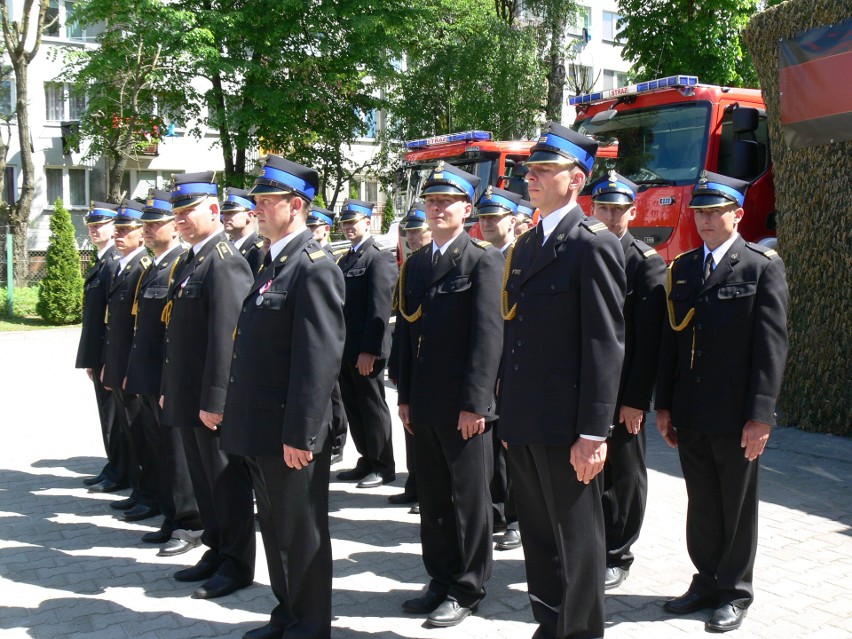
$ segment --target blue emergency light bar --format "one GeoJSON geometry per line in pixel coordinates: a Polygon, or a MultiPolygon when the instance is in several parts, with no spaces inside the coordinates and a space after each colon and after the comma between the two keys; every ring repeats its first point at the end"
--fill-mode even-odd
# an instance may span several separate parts
{"type": "Polygon", "coordinates": [[[664,78],[647,81],[631,85],[578,96],[570,97],[568,102],[569,106],[573,106],[596,103],[614,99],[621,97],[635,95],[668,88],[694,87],[699,83],[698,76],[676,75],[664,78]]]}
{"type": "Polygon", "coordinates": [[[440,144],[456,142],[490,141],[492,138],[492,133],[485,131],[475,130],[438,136],[404,142],[407,149],[413,149],[424,148],[440,144]]]}

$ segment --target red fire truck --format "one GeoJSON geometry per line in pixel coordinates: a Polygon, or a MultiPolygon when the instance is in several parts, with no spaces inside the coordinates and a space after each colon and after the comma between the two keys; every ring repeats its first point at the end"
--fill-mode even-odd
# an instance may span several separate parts
{"type": "MultiPolygon", "coordinates": [[[[631,224],[631,234],[656,248],[667,261],[701,243],[688,207],[691,192],[704,169],[750,181],[744,205],[746,213],[738,229],[747,240],[775,245],[775,203],[765,109],[760,90],[722,87],[701,84],[696,76],[673,76],[616,89],[569,98],[569,104],[578,110],[573,128],[598,139],[600,146],[591,182],[613,169],[638,184],[637,217],[631,224]]],[[[580,201],[584,209],[590,211],[588,189],[580,201]]]]}
{"type": "MultiPolygon", "coordinates": [[[[775,245],[775,201],[764,103],[759,90],[703,85],[697,77],[680,75],[570,98],[568,103],[578,111],[573,127],[599,140],[600,146],[594,171],[587,185],[613,168],[639,185],[638,213],[630,228],[634,236],[655,247],[667,261],[701,243],[688,205],[692,189],[705,169],[750,181],[744,207],[746,212],[738,230],[747,240],[775,245]]],[[[532,141],[494,141],[486,131],[472,131],[407,142],[403,178],[406,195],[406,209],[419,194],[422,182],[438,160],[443,160],[481,177],[478,195],[489,184],[522,192],[522,181],[512,178],[512,170],[528,156],[532,141]]],[[[585,211],[591,212],[588,187],[579,200],[585,211]]]]}

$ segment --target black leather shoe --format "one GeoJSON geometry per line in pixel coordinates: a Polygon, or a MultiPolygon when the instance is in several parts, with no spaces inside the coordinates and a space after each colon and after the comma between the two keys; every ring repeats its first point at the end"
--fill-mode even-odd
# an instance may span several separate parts
{"type": "Polygon", "coordinates": [[[343,455],[342,451],[337,453],[333,453],[330,459],[330,465],[333,465],[338,463],[342,461],[343,459],[343,455]]]}
{"type": "Polygon", "coordinates": [[[605,577],[605,590],[614,589],[621,585],[626,579],[629,574],[629,570],[618,566],[610,566],[606,568],[605,577]]]}
{"type": "Polygon", "coordinates": [[[99,483],[89,487],[89,492],[100,493],[112,493],[130,487],[126,484],[117,483],[107,478],[99,483]]]}
{"type": "Polygon", "coordinates": [[[225,596],[252,584],[252,580],[242,581],[219,574],[216,574],[203,584],[193,592],[192,598],[197,599],[211,599],[225,596]]]}
{"type": "Polygon", "coordinates": [[[147,506],[143,504],[137,504],[130,509],[125,511],[121,518],[124,522],[131,522],[140,521],[159,515],[160,511],[158,507],[147,506]]]}
{"type": "Polygon", "coordinates": [[[107,478],[106,474],[102,471],[101,473],[96,476],[83,479],[82,482],[85,486],[92,486],[100,483],[107,478]]]}
{"type": "Polygon", "coordinates": [[[384,484],[392,482],[396,479],[396,475],[393,473],[381,474],[377,472],[374,472],[367,475],[357,484],[357,488],[371,488],[378,487],[384,484]]]}
{"type": "Polygon", "coordinates": [[[135,507],[138,503],[135,497],[131,496],[120,500],[114,501],[109,504],[111,508],[118,510],[129,510],[135,507]]]}
{"type": "Polygon", "coordinates": [[[189,568],[178,571],[174,574],[174,579],[181,582],[205,581],[215,575],[219,566],[203,560],[203,557],[196,565],[189,568]]]}
{"type": "Polygon", "coordinates": [[[388,497],[388,502],[395,505],[400,505],[405,504],[416,503],[418,499],[417,495],[412,493],[402,492],[404,493],[392,495],[388,497]]]}
{"type": "Polygon", "coordinates": [[[431,613],[446,600],[446,596],[431,590],[429,590],[422,596],[404,601],[402,605],[402,609],[407,612],[417,614],[426,614],[431,613]]]}
{"type": "Polygon", "coordinates": [[[455,599],[447,599],[441,604],[428,616],[427,621],[430,625],[438,627],[449,627],[456,626],[475,611],[477,607],[475,603],[472,607],[467,607],[460,605],[455,599]]]}
{"type": "Polygon", "coordinates": [[[716,609],[711,617],[705,624],[705,629],[709,632],[725,632],[737,629],[741,626],[746,614],[746,609],[740,608],[732,604],[724,604],[716,609]]]}
{"type": "Polygon", "coordinates": [[[718,600],[714,597],[701,594],[689,589],[684,595],[668,601],[663,605],[664,611],[678,615],[684,615],[710,608],[715,608],[718,604],[718,600]]]}
{"type": "Polygon", "coordinates": [[[177,537],[168,539],[158,552],[156,556],[169,557],[179,555],[187,552],[199,546],[201,542],[200,537],[191,539],[175,538],[177,537]]]}
{"type": "Polygon", "coordinates": [[[339,472],[336,476],[338,480],[345,481],[361,480],[371,473],[368,468],[360,467],[362,468],[356,467],[357,468],[339,472]]]}
{"type": "Polygon", "coordinates": [[[507,529],[501,536],[495,545],[495,549],[500,550],[510,550],[518,548],[521,546],[521,538],[518,530],[511,529],[507,529]]]}
{"type": "Polygon", "coordinates": [[[409,509],[409,514],[418,515],[420,514],[420,509],[419,504],[416,504],[409,509]]]}
{"type": "Polygon", "coordinates": [[[158,544],[163,544],[169,541],[173,532],[171,526],[166,528],[160,528],[159,530],[146,533],[141,537],[141,541],[145,543],[158,544]]]}
{"type": "Polygon", "coordinates": [[[284,636],[285,629],[281,627],[270,624],[248,631],[243,635],[243,639],[282,639],[284,636]]]}

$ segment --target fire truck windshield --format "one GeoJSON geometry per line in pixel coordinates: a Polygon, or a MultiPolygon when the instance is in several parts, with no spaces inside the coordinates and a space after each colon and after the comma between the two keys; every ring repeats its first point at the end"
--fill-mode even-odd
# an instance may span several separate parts
{"type": "Polygon", "coordinates": [[[601,146],[590,183],[613,169],[640,185],[682,185],[696,182],[705,164],[707,147],[710,107],[709,102],[699,101],[656,107],[618,110],[613,117],[590,117],[576,122],[574,126],[577,130],[598,140],[601,146]]]}
{"type": "MultiPolygon", "coordinates": [[[[477,175],[481,180],[480,184],[476,191],[476,199],[492,181],[497,161],[497,157],[486,157],[472,158],[466,157],[453,157],[443,158],[444,161],[472,174],[477,175]]],[[[437,163],[437,159],[412,164],[408,167],[406,201],[406,210],[416,198],[420,196],[423,182],[427,179],[430,173],[437,163]]]]}

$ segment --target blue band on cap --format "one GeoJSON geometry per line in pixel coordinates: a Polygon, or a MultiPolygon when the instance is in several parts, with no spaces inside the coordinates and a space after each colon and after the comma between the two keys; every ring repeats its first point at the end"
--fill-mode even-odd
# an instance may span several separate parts
{"type": "Polygon", "coordinates": [[[597,185],[593,190],[592,197],[599,194],[604,190],[608,193],[623,193],[629,195],[635,199],[635,191],[626,184],[619,181],[614,182],[606,181],[597,185]]]}
{"type": "MultiPolygon", "coordinates": [[[[467,195],[468,199],[472,202],[474,198],[475,189],[469,182],[461,177],[447,171],[440,172],[442,175],[441,181],[448,182],[460,189],[463,193],[467,195]]],[[[427,189],[434,184],[427,184],[425,189],[427,189]]],[[[440,184],[440,182],[435,182],[434,185],[440,184]]],[[[423,194],[428,195],[428,192],[423,194]]]]}
{"type": "Polygon", "coordinates": [[[309,218],[313,218],[318,221],[322,223],[328,225],[332,227],[333,221],[330,217],[323,213],[316,211],[312,211],[309,216],[309,218]]]}
{"type": "Polygon", "coordinates": [[[517,212],[518,208],[517,204],[506,198],[497,194],[492,193],[487,199],[485,198],[480,199],[478,207],[493,206],[498,206],[507,210],[513,214],[517,212]]]}
{"type": "Polygon", "coordinates": [[[276,181],[295,191],[302,193],[313,199],[315,194],[315,190],[313,186],[304,180],[285,171],[266,165],[263,169],[262,177],[276,181]]]}
{"type": "Polygon", "coordinates": [[[715,190],[731,196],[735,199],[739,206],[744,205],[744,195],[735,189],[723,184],[711,182],[701,185],[700,183],[693,193],[695,195],[707,195],[702,191],[709,190],[715,190]]]}
{"type": "Polygon", "coordinates": [[[127,207],[121,207],[118,212],[116,217],[121,218],[135,220],[140,220],[143,211],[127,207]]]}
{"type": "Polygon", "coordinates": [[[342,214],[349,212],[353,212],[362,214],[369,218],[372,216],[373,210],[372,208],[360,205],[353,203],[347,203],[346,209],[344,210],[342,214]]]}
{"type": "Polygon", "coordinates": [[[594,167],[595,158],[579,146],[565,139],[551,133],[548,133],[539,139],[539,143],[548,145],[566,152],[573,157],[589,171],[594,167]]]}
{"type": "Polygon", "coordinates": [[[213,183],[186,183],[184,184],[176,185],[171,189],[172,198],[176,195],[199,195],[199,194],[216,196],[218,194],[217,185],[213,183]]]}
{"type": "Polygon", "coordinates": [[[414,209],[410,211],[407,217],[410,218],[415,218],[425,220],[426,216],[425,210],[421,209],[414,209]]]}
{"type": "Polygon", "coordinates": [[[116,210],[99,208],[95,208],[90,210],[86,217],[99,216],[109,218],[111,219],[116,217],[117,213],[116,210]]]}
{"type": "Polygon", "coordinates": [[[534,214],[534,209],[519,204],[517,208],[517,215],[526,215],[532,218],[534,214]]]}
{"type": "Polygon", "coordinates": [[[164,210],[171,211],[172,209],[171,203],[166,201],[155,199],[151,199],[147,205],[147,208],[152,208],[164,210]]]}
{"type": "Polygon", "coordinates": [[[226,203],[232,203],[237,204],[243,207],[253,211],[256,205],[249,200],[240,196],[236,195],[229,194],[227,197],[226,203]]]}

